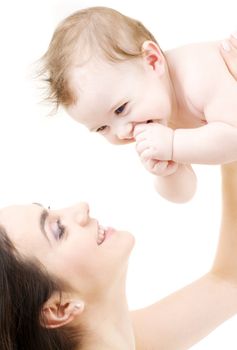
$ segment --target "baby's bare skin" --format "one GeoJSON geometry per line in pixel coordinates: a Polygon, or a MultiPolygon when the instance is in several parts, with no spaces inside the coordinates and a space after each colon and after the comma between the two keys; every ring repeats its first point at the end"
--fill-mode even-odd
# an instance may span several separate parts
{"type": "Polygon", "coordinates": [[[67,107],[68,113],[77,121],[84,124],[89,130],[100,132],[110,143],[123,144],[135,141],[137,151],[145,168],[156,176],[155,185],[158,192],[165,198],[174,202],[185,202],[191,199],[196,189],[196,176],[190,164],[222,164],[234,161],[237,157],[237,83],[230,73],[220,52],[220,42],[192,44],[171,50],[163,54],[157,44],[151,41],[144,41],[142,49],[145,55],[134,60],[127,60],[112,64],[103,58],[90,60],[82,66],[75,65],[71,69],[69,77],[71,87],[76,97],[76,103],[67,107]]]}
{"type": "MultiPolygon", "coordinates": [[[[173,160],[174,162],[188,164],[192,163],[211,164],[221,164],[237,160],[237,82],[230,73],[220,53],[220,42],[214,43],[207,43],[193,44],[171,50],[165,53],[166,58],[177,101],[176,112],[172,114],[167,126],[158,123],[138,125],[135,129],[135,135],[137,143],[137,150],[144,163],[150,162],[151,169],[147,169],[156,173],[156,163],[154,159],[159,160],[158,164],[161,168],[161,161],[173,160]]],[[[196,185],[195,176],[190,167],[176,164],[177,170],[173,164],[174,171],[172,175],[156,178],[156,187],[163,197],[176,202],[181,202],[190,199],[195,191],[196,185]]],[[[167,175],[161,172],[156,175],[167,175]]]]}
{"type": "MultiPolygon", "coordinates": [[[[135,142],[137,152],[145,168],[156,177],[155,187],[164,198],[176,202],[185,202],[192,198],[196,188],[196,176],[190,164],[223,164],[237,160],[237,84],[231,72],[235,59],[234,55],[229,67],[220,47],[222,42],[210,42],[191,44],[170,50],[164,53],[154,37],[142,23],[109,8],[95,7],[79,11],[66,18],[58,27],[54,34],[45,58],[44,72],[49,73],[50,97],[57,105],[62,104],[73,119],[85,125],[90,131],[99,133],[111,143],[120,145],[135,142]]],[[[230,40],[232,46],[237,47],[237,34],[233,34],[230,40]]]]}
{"type": "MultiPolygon", "coordinates": [[[[173,84],[177,98],[178,107],[177,114],[170,120],[170,124],[177,128],[196,128],[193,130],[178,130],[174,132],[173,149],[172,160],[185,163],[220,164],[236,160],[237,154],[237,84],[233,77],[228,70],[220,54],[220,42],[216,43],[210,43],[189,45],[167,52],[166,56],[173,84]]],[[[146,126],[147,129],[154,127],[151,124],[146,126]]],[[[165,128],[161,127],[162,134],[165,128]]]]}

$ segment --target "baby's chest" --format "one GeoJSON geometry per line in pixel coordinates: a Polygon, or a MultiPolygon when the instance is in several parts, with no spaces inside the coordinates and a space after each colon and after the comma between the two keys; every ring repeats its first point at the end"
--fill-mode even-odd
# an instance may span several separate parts
{"type": "Polygon", "coordinates": [[[193,104],[188,101],[186,101],[185,107],[179,107],[175,117],[175,121],[173,124],[175,129],[178,128],[194,128],[199,127],[206,124],[206,120],[204,114],[194,106],[193,105],[193,104]]]}
{"type": "Polygon", "coordinates": [[[187,96],[187,100],[190,101],[191,109],[190,107],[191,114],[196,114],[195,109],[200,112],[199,118],[206,121],[207,123],[212,122],[222,122],[237,126],[237,83],[229,73],[228,74],[224,71],[218,74],[218,73],[210,69],[210,72],[206,70],[206,75],[198,79],[192,79],[188,89],[186,89],[187,96]],[[192,107],[194,107],[194,111],[192,111],[192,107]]]}
{"type": "Polygon", "coordinates": [[[205,115],[207,122],[223,122],[237,127],[237,82],[236,84],[236,89],[223,89],[223,91],[216,95],[207,105],[205,109],[205,115]]]}

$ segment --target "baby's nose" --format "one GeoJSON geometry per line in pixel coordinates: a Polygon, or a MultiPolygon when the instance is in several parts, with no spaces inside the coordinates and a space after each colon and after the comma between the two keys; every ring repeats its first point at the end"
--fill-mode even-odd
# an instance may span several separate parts
{"type": "Polygon", "coordinates": [[[89,207],[88,203],[84,202],[80,202],[76,207],[75,213],[76,221],[80,226],[86,226],[89,221],[90,218],[89,213],[89,207]]]}
{"type": "Polygon", "coordinates": [[[132,123],[128,123],[128,124],[123,125],[118,128],[117,133],[117,137],[122,140],[125,139],[132,138],[133,136],[133,125],[132,123]]]}

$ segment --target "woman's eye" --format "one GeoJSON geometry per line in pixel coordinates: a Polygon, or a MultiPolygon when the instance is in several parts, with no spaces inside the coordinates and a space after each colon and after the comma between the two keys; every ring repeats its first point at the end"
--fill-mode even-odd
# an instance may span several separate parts
{"type": "Polygon", "coordinates": [[[125,103],[115,110],[115,114],[119,115],[120,114],[123,112],[127,104],[127,102],[125,103]]]}
{"type": "Polygon", "coordinates": [[[63,238],[65,231],[65,226],[63,226],[60,220],[61,219],[57,219],[57,220],[52,226],[52,228],[53,234],[56,240],[61,240],[59,239],[63,238]]]}
{"type": "Polygon", "coordinates": [[[107,126],[105,125],[100,127],[95,131],[98,132],[102,132],[106,130],[107,128],[107,126]]]}

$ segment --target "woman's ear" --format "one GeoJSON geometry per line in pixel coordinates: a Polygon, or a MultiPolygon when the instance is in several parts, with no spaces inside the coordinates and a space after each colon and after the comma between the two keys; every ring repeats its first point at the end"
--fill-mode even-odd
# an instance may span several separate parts
{"type": "Polygon", "coordinates": [[[142,44],[143,58],[144,59],[146,66],[147,64],[150,69],[150,67],[159,74],[159,76],[163,75],[165,71],[165,59],[159,47],[155,42],[151,41],[146,41],[142,44]]]}
{"type": "Polygon", "coordinates": [[[79,300],[69,300],[61,296],[54,294],[50,298],[44,305],[41,314],[41,326],[48,328],[57,328],[65,325],[69,323],[74,320],[77,316],[83,312],[85,306],[83,301],[79,300]]]}

